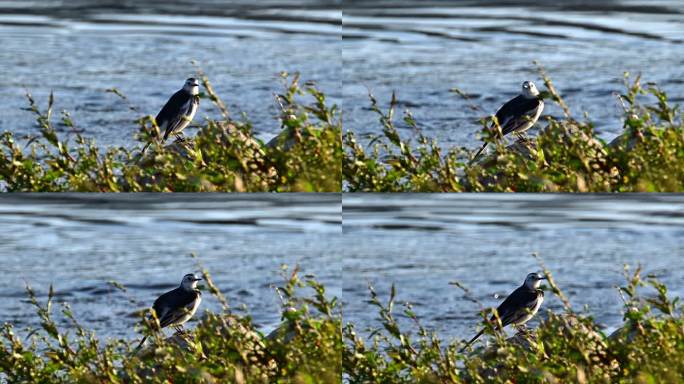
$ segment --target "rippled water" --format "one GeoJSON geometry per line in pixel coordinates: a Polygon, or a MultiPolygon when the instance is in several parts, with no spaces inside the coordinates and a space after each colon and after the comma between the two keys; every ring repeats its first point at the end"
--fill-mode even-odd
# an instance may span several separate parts
{"type": "MultiPolygon", "coordinates": [[[[60,195],[13,195],[0,197],[0,275],[0,323],[11,322],[21,329],[27,326],[36,327],[38,318],[26,299],[25,284],[30,284],[44,302],[50,284],[54,285],[57,301],[71,304],[77,318],[86,328],[96,330],[100,337],[135,337],[134,326],[140,321],[133,313],[150,305],[160,294],[176,287],[184,274],[197,271],[196,262],[188,255],[195,252],[234,308],[244,305],[257,323],[266,333],[280,322],[280,303],[271,285],[281,285],[280,264],[300,265],[303,273],[313,274],[326,285],[330,296],[341,296],[341,218],[340,195],[254,195],[244,196],[179,194],[169,195],[60,195]],[[128,287],[127,295],[107,283],[114,280],[128,287]]],[[[218,303],[206,291],[201,309],[218,310],[218,303]]]]}
{"type": "MultiPolygon", "coordinates": [[[[135,1],[24,1],[0,0],[0,64],[3,79],[0,90],[4,96],[0,109],[0,132],[7,130],[22,134],[36,134],[33,115],[22,109],[28,105],[24,93],[29,90],[44,109],[51,90],[56,94],[55,115],[63,109],[71,112],[78,130],[97,139],[99,144],[133,147],[133,135],[139,130],[134,121],[143,115],[155,115],[169,98],[195,70],[190,61],[194,59],[209,76],[215,89],[237,119],[243,111],[254,124],[255,132],[263,139],[268,139],[279,132],[278,112],[272,93],[282,91],[279,78],[280,71],[301,72],[303,79],[316,81],[332,102],[341,103],[340,77],[341,0],[275,1],[222,1],[212,0],[160,2],[151,0],[135,1]],[[133,112],[116,96],[104,90],[118,88],[140,112],[133,112]]],[[[206,99],[201,106],[195,122],[219,115],[206,99]]]]}
{"type": "MultiPolygon", "coordinates": [[[[621,302],[615,287],[624,284],[622,265],[643,266],[643,275],[652,274],[666,284],[673,295],[684,296],[684,196],[657,195],[585,196],[567,195],[347,195],[343,197],[343,229],[345,242],[343,276],[343,297],[346,321],[356,323],[360,329],[379,326],[377,311],[368,304],[368,283],[372,283],[384,301],[388,299],[391,284],[397,284],[397,302],[410,302],[424,325],[450,340],[472,336],[479,322],[479,306],[464,298],[463,292],[448,283],[460,281],[487,307],[496,307],[507,294],[520,285],[527,273],[540,270],[531,254],[536,251],[552,272],[557,282],[577,311],[586,306],[595,319],[610,332],[622,323],[621,302]]],[[[560,302],[548,291],[542,310],[561,311],[560,302]]]]}
{"type": "MultiPolygon", "coordinates": [[[[623,92],[622,80],[624,71],[642,74],[644,80],[656,82],[667,92],[673,102],[684,102],[684,2],[673,0],[556,1],[546,0],[512,2],[499,0],[477,1],[371,1],[345,0],[343,20],[343,92],[345,112],[345,128],[364,135],[381,133],[377,115],[369,110],[368,89],[372,91],[386,109],[393,91],[397,92],[400,110],[410,109],[424,134],[436,138],[446,146],[477,146],[478,119],[494,113],[504,102],[518,94],[523,80],[533,80],[543,86],[531,61],[536,60],[543,64],[576,117],[581,118],[587,112],[598,133],[607,140],[622,132],[621,111],[613,92],[623,92]],[[455,87],[465,91],[482,111],[471,111],[469,104],[448,90],[455,87]]],[[[563,114],[556,106],[547,106],[543,114],[559,117],[563,114]]],[[[415,134],[399,121],[403,133],[407,138],[415,134]]]]}

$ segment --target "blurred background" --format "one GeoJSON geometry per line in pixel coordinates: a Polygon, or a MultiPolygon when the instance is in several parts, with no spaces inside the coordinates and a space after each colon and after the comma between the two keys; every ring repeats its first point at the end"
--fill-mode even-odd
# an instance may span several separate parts
{"type": "MultiPolygon", "coordinates": [[[[523,80],[534,80],[541,90],[543,86],[532,61],[537,60],[544,66],[559,91],[566,99],[575,117],[582,120],[584,111],[600,136],[609,141],[622,131],[622,111],[613,92],[624,92],[623,72],[642,73],[643,81],[655,82],[667,92],[671,101],[681,103],[684,99],[684,2],[677,0],[609,0],[595,1],[573,0],[562,1],[552,0],[345,0],[343,20],[343,91],[346,129],[362,135],[381,134],[377,115],[369,109],[368,89],[372,91],[384,109],[388,107],[392,91],[397,91],[400,112],[410,109],[424,134],[438,139],[443,147],[463,146],[475,148],[478,144],[479,118],[493,114],[504,102],[520,93],[523,80]],[[469,95],[472,103],[481,107],[483,111],[472,111],[461,97],[448,91],[456,86],[469,95]]],[[[562,111],[548,102],[544,114],[561,117],[562,111]]],[[[397,124],[406,138],[415,135],[398,117],[397,124]]]]}
{"type": "MultiPolygon", "coordinates": [[[[377,310],[369,304],[368,284],[372,283],[384,303],[388,300],[391,285],[396,284],[397,294],[396,314],[407,328],[414,325],[401,315],[400,302],[409,302],[424,326],[435,331],[444,339],[466,339],[474,335],[480,323],[479,306],[464,297],[463,291],[448,283],[456,280],[466,286],[485,307],[497,307],[509,293],[522,284],[527,273],[541,271],[537,261],[531,254],[535,251],[550,270],[576,311],[589,313],[610,333],[622,324],[622,303],[616,287],[626,285],[622,266],[627,263],[633,270],[639,265],[643,266],[642,276],[653,275],[666,284],[672,296],[682,296],[684,275],[684,196],[651,194],[610,196],[593,195],[521,194],[494,195],[490,194],[399,194],[389,195],[367,194],[346,194],[343,198],[343,230],[344,234],[343,299],[345,307],[345,322],[354,322],[358,330],[379,326],[377,310]]],[[[562,310],[561,302],[548,290],[540,315],[530,323],[533,328],[548,310],[558,312],[562,310]]],[[[654,289],[643,289],[642,294],[653,295],[654,289]]]]}
{"type": "MultiPolygon", "coordinates": [[[[58,314],[62,302],[69,303],[82,326],[96,331],[99,337],[136,337],[134,327],[140,321],[135,312],[150,306],[159,295],[178,286],[185,273],[198,272],[196,261],[189,254],[196,253],[237,314],[250,314],[260,329],[267,333],[280,323],[281,306],[273,285],[282,286],[281,265],[301,266],[300,277],[310,273],[325,284],[329,297],[341,295],[341,215],[340,194],[279,195],[147,194],[123,195],[55,194],[51,195],[6,195],[0,198],[0,266],[0,324],[11,321],[17,329],[39,326],[39,319],[26,297],[25,284],[31,285],[44,305],[50,284],[54,285],[56,295],[53,313],[58,314]],[[126,294],[115,288],[108,281],[115,281],[127,287],[126,294]]],[[[219,309],[218,302],[205,290],[200,311],[219,309]]]]}
{"type": "MultiPolygon", "coordinates": [[[[45,110],[50,90],[55,94],[55,118],[62,109],[71,112],[77,129],[87,136],[97,138],[98,144],[134,147],[133,135],[139,130],[134,120],[144,115],[156,115],[171,95],[182,87],[184,80],[194,74],[193,59],[206,72],[219,95],[237,119],[245,112],[259,137],[266,141],[279,132],[278,112],[273,94],[282,92],[279,76],[280,71],[300,72],[303,80],[314,80],[332,102],[341,103],[340,77],[341,0],[276,0],[254,1],[185,0],[175,1],[137,0],[50,0],[30,1],[0,0],[0,66],[3,76],[0,91],[4,96],[0,109],[0,132],[7,130],[22,134],[36,133],[34,115],[21,109],[28,106],[24,95],[28,89],[45,110]],[[114,94],[104,91],[115,87],[125,94],[140,113],[133,112],[114,94]]],[[[219,117],[207,98],[200,107],[194,123],[201,123],[204,117],[219,117]]]]}

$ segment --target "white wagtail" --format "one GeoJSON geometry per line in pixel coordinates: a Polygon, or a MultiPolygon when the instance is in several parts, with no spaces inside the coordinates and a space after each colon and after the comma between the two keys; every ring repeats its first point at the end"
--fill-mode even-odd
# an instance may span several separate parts
{"type": "MultiPolygon", "coordinates": [[[[154,119],[160,131],[165,131],[162,140],[163,143],[169,136],[173,135],[180,139],[179,133],[187,127],[193,119],[199,106],[199,83],[197,79],[188,77],[182,89],[173,94],[154,119]]],[[[144,148],[142,152],[144,153],[147,148],[150,144],[148,143],[144,148]]]]}
{"type": "MultiPolygon", "coordinates": [[[[522,85],[522,93],[504,104],[496,113],[495,116],[501,129],[501,131],[504,136],[510,133],[521,135],[535,124],[539,118],[543,110],[544,106],[543,100],[539,97],[540,93],[533,82],[529,81],[525,81],[522,85]]],[[[473,158],[473,162],[478,157],[488,144],[486,141],[473,158]]]]}
{"type": "MultiPolygon", "coordinates": [[[[169,326],[175,328],[178,333],[182,333],[182,325],[192,318],[196,312],[201,302],[201,293],[197,288],[197,282],[203,279],[197,277],[193,274],[186,274],[183,278],[180,286],[162,295],[156,299],[152,307],[159,322],[160,329],[169,326]]],[[[147,339],[146,335],[140,343],[137,348],[141,347],[147,339]]]]}
{"type": "MultiPolygon", "coordinates": [[[[502,326],[505,327],[512,324],[515,327],[523,327],[538,311],[543,301],[544,297],[543,291],[539,288],[542,280],[547,278],[537,273],[529,273],[526,278],[523,284],[515,290],[500,304],[496,310],[502,326]]],[[[474,336],[459,352],[462,352],[469,346],[479,338],[485,332],[485,327],[474,336]]],[[[496,318],[493,314],[489,321],[491,323],[496,322],[496,318]]]]}

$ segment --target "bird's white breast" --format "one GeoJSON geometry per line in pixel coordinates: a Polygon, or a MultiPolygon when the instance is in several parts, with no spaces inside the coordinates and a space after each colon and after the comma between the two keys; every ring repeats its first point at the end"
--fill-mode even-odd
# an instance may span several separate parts
{"type": "Polygon", "coordinates": [[[543,300],[543,295],[539,295],[539,296],[534,307],[529,310],[528,313],[517,322],[514,323],[514,325],[521,325],[527,323],[538,311],[542,304],[543,300]]]}
{"type": "Polygon", "coordinates": [[[196,312],[202,300],[201,296],[198,295],[197,299],[194,302],[191,307],[189,312],[191,317],[192,316],[196,313],[196,312]]]}
{"type": "Polygon", "coordinates": [[[198,103],[194,102],[195,97],[191,97],[188,101],[184,106],[184,110],[189,110],[189,112],[186,116],[189,122],[190,121],[194,118],[198,108],[198,103]]]}
{"type": "Polygon", "coordinates": [[[195,300],[189,305],[185,307],[185,313],[176,321],[169,326],[175,326],[184,324],[192,318],[196,312],[201,302],[201,296],[198,296],[196,300],[195,300]]]}
{"type": "Polygon", "coordinates": [[[538,120],[542,113],[544,108],[544,104],[543,100],[539,100],[539,106],[535,115],[533,119],[535,122],[538,120]]]}
{"type": "Polygon", "coordinates": [[[198,103],[193,102],[195,97],[191,97],[183,106],[182,109],[189,112],[183,115],[182,120],[178,124],[171,134],[177,134],[187,127],[193,119],[197,111],[198,107],[198,103]]]}
{"type": "Polygon", "coordinates": [[[531,128],[538,120],[544,108],[544,104],[542,100],[540,100],[539,103],[538,107],[537,107],[534,115],[530,116],[528,115],[526,123],[516,130],[516,132],[524,132],[531,128]]]}

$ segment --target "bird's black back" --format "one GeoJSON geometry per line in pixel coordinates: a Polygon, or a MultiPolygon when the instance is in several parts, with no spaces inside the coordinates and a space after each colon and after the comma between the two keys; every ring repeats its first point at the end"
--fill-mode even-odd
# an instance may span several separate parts
{"type": "Polygon", "coordinates": [[[182,288],[181,286],[160,296],[153,304],[153,308],[157,316],[161,319],[165,310],[169,308],[174,309],[183,308],[187,307],[198,298],[202,293],[198,290],[193,290],[189,291],[182,288]]]}
{"type": "Polygon", "coordinates": [[[164,121],[168,121],[175,116],[176,111],[180,110],[188,101],[191,97],[193,96],[184,90],[182,89],[174,93],[155,118],[155,120],[158,126],[162,125],[164,121]]]}
{"type": "MultiPolygon", "coordinates": [[[[526,309],[531,311],[535,306],[539,298],[544,296],[543,290],[537,289],[531,289],[524,285],[522,285],[515,290],[501,303],[497,309],[497,312],[503,326],[506,326],[515,321],[520,314],[525,314],[524,310],[526,309]],[[519,312],[522,308],[523,312],[519,312]]],[[[491,320],[495,320],[493,316],[491,320]]]]}
{"type": "Polygon", "coordinates": [[[509,133],[514,129],[515,125],[510,125],[504,120],[509,116],[518,116],[529,115],[539,107],[541,101],[537,98],[527,98],[522,95],[517,96],[506,103],[499,109],[495,115],[502,129],[502,133],[505,135],[509,133]]]}

